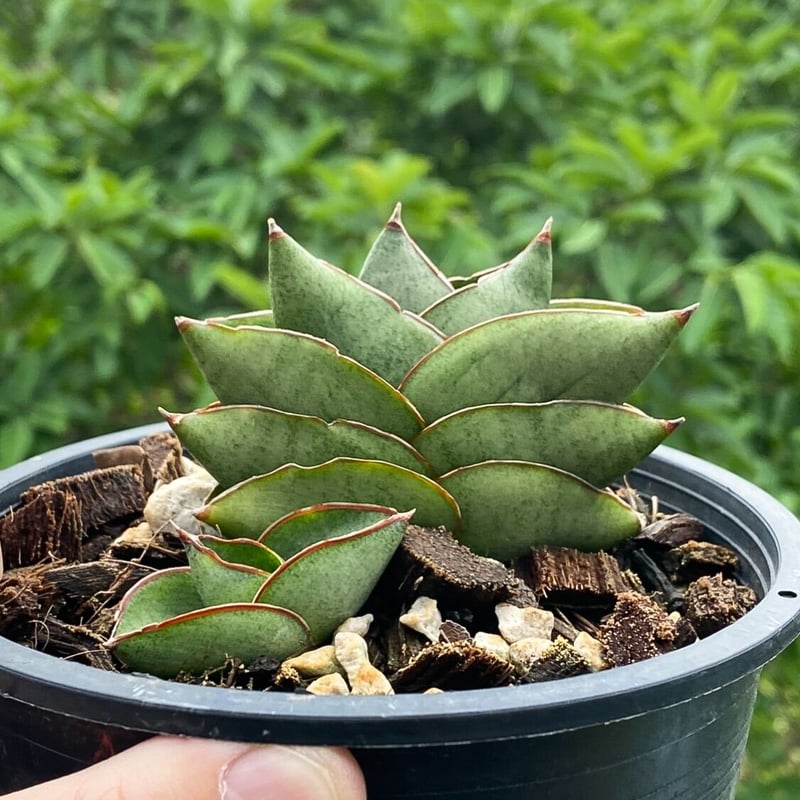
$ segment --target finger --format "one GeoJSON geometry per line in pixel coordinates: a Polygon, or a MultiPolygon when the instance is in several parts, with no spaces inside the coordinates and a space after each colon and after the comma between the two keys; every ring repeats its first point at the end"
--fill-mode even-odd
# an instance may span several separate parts
{"type": "Polygon", "coordinates": [[[351,755],[344,749],[248,744],[158,736],[75,774],[4,796],[1,800],[265,800],[272,798],[283,800],[366,800],[366,792],[360,769],[351,755]]]}

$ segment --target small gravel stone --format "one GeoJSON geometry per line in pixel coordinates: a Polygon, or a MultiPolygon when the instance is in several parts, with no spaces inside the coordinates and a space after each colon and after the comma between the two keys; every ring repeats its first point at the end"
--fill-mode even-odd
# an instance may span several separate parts
{"type": "Polygon", "coordinates": [[[345,631],[337,634],[334,639],[335,657],[346,671],[352,695],[389,695],[395,693],[386,676],[369,662],[367,642],[355,633],[345,631]]]}
{"type": "Polygon", "coordinates": [[[144,518],[155,533],[167,530],[173,525],[195,535],[203,533],[215,533],[214,529],[202,523],[194,517],[194,512],[201,508],[207,496],[216,485],[216,481],[204,470],[160,484],[150,496],[144,508],[144,518]]]}
{"type": "Polygon", "coordinates": [[[307,686],[307,691],[316,695],[350,695],[350,690],[343,676],[339,673],[335,672],[318,677],[307,686]]]}
{"type": "Polygon", "coordinates": [[[540,608],[530,607],[520,608],[511,604],[501,603],[494,608],[498,621],[498,626],[500,633],[507,642],[512,643],[525,638],[538,638],[551,639],[554,623],[554,616],[552,612],[540,608]]]}
{"type": "Polygon", "coordinates": [[[336,630],[334,635],[341,632],[349,632],[357,634],[363,638],[367,636],[370,627],[374,620],[374,615],[370,613],[356,617],[351,617],[345,620],[336,630]]]}
{"type": "Polygon", "coordinates": [[[498,634],[494,634],[485,632],[477,632],[474,637],[474,644],[507,661],[509,658],[509,644],[503,637],[498,634]]]}
{"type": "Polygon", "coordinates": [[[508,652],[508,660],[514,667],[516,672],[520,675],[525,675],[529,673],[535,662],[539,660],[552,644],[552,642],[549,638],[537,637],[527,637],[518,640],[510,644],[508,652]]]}
{"type": "Polygon", "coordinates": [[[435,600],[429,597],[419,596],[414,602],[407,612],[399,617],[400,622],[410,628],[422,634],[432,642],[438,642],[440,629],[442,624],[442,617],[435,600]]]}
{"type": "Polygon", "coordinates": [[[602,644],[598,640],[586,632],[581,631],[574,640],[573,645],[576,652],[583,657],[591,671],[595,672],[604,670],[609,668],[609,664],[603,659],[602,644]]]}
{"type": "Polygon", "coordinates": [[[283,662],[284,665],[295,670],[304,678],[315,678],[333,673],[343,673],[342,665],[336,660],[334,645],[327,645],[300,654],[283,662]]]}

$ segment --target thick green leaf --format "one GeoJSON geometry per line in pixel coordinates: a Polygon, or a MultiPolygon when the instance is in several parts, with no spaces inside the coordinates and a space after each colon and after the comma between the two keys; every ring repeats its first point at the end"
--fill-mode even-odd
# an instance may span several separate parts
{"type": "Polygon", "coordinates": [[[591,399],[614,403],[624,401],[661,359],[694,310],[690,308],[682,311],[634,314],[625,312],[575,309],[532,311],[501,317],[466,330],[448,339],[414,367],[401,384],[401,389],[429,423],[458,409],[472,406],[508,402],[543,402],[555,399],[591,399]]]}
{"type": "Polygon", "coordinates": [[[551,544],[589,551],[609,548],[636,534],[640,528],[639,518],[634,511],[609,491],[599,490],[571,474],[550,466],[512,461],[491,461],[455,470],[442,477],[440,482],[456,499],[462,511],[462,527],[457,536],[462,543],[477,553],[504,561],[525,555],[533,545],[551,544]]]}
{"type": "Polygon", "coordinates": [[[107,644],[130,669],[169,678],[182,672],[196,674],[223,665],[228,657],[235,656],[246,664],[260,656],[267,656],[280,661],[307,648],[310,643],[310,632],[304,620],[293,611],[262,604],[230,604],[202,609],[202,603],[194,588],[188,567],[159,571],[142,580],[131,589],[121,603],[118,620],[107,644]]]}
{"type": "Polygon", "coordinates": [[[265,530],[259,540],[285,559],[289,558],[305,548],[320,541],[346,535],[388,518],[397,513],[395,509],[384,506],[352,503],[322,503],[314,506],[298,509],[282,517],[265,530]]]}
{"type": "Polygon", "coordinates": [[[270,221],[269,258],[269,276],[275,320],[278,326],[323,338],[395,386],[413,364],[443,340],[443,335],[433,326],[410,312],[402,310],[396,301],[350,274],[315,257],[270,221]]]}
{"type": "Polygon", "coordinates": [[[318,542],[304,549],[289,559],[267,579],[257,598],[259,602],[291,608],[301,615],[308,625],[314,642],[324,641],[347,618],[356,614],[365,602],[401,541],[412,512],[397,513],[370,526],[339,537],[318,542]]]}
{"type": "Polygon", "coordinates": [[[216,395],[225,404],[257,404],[299,414],[317,416],[328,421],[347,419],[364,422],[408,440],[424,426],[419,414],[398,391],[379,377],[348,357],[341,355],[335,347],[320,339],[292,331],[251,326],[233,327],[178,317],[178,327],[189,349],[216,395]]]}
{"type": "Polygon", "coordinates": [[[416,509],[415,523],[432,527],[443,525],[450,530],[456,530],[459,520],[458,508],[450,495],[431,479],[401,467],[383,462],[338,458],[314,467],[287,465],[263,476],[257,476],[232,487],[216,497],[196,513],[199,519],[217,528],[228,538],[244,537],[257,539],[274,522],[294,510],[326,502],[348,502],[386,505],[403,510],[416,509]]]}
{"type": "Polygon", "coordinates": [[[409,235],[401,220],[401,204],[398,203],[387,224],[372,246],[363,265],[359,276],[362,281],[378,289],[396,300],[402,308],[419,313],[439,299],[452,293],[453,289],[446,277],[431,261],[409,235]]]}
{"type": "Polygon", "coordinates": [[[184,533],[181,538],[184,543],[194,585],[205,607],[229,603],[252,602],[268,576],[282,563],[282,559],[267,548],[252,540],[222,540],[225,556],[221,554],[219,546],[215,546],[211,541],[217,538],[208,536],[200,537],[184,533]]]}
{"type": "Polygon", "coordinates": [[[422,313],[423,318],[434,324],[447,335],[452,335],[481,322],[497,317],[523,311],[547,308],[550,302],[552,282],[551,219],[548,219],[543,228],[524,250],[507,263],[478,278],[477,282],[463,287],[432,305],[422,313]]]}
{"type": "Polygon", "coordinates": [[[267,327],[273,328],[276,327],[274,319],[274,315],[271,309],[262,310],[240,313],[222,317],[215,317],[209,318],[205,321],[226,325],[230,327],[238,327],[243,325],[267,327]]]}
{"type": "Polygon", "coordinates": [[[512,403],[477,406],[447,415],[422,431],[415,441],[415,445],[430,463],[436,474],[440,475],[462,466],[493,460],[514,460],[544,463],[572,473],[597,486],[604,486],[629,471],[669,435],[682,420],[671,421],[655,419],[628,405],[615,405],[590,401],[555,400],[548,403],[532,404],[512,403]]]}
{"type": "Polygon", "coordinates": [[[404,440],[365,424],[346,420],[338,420],[328,423],[318,417],[299,415],[260,406],[245,405],[213,406],[187,414],[163,414],[183,444],[212,475],[224,489],[253,475],[270,472],[286,463],[308,466],[324,462],[339,456],[386,461],[423,474],[430,474],[430,469],[422,457],[404,440]]]}

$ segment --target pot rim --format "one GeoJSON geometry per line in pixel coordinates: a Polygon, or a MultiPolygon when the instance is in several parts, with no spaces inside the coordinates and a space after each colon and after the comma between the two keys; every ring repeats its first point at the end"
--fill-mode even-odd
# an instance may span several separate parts
{"type": "MultiPolygon", "coordinates": [[[[238,690],[180,684],[145,675],[112,673],[41,653],[0,637],[0,694],[46,710],[135,730],[282,743],[382,747],[527,737],[601,724],[682,703],[731,683],[760,668],[800,634],[800,520],[767,493],[729,471],[664,445],[632,472],[636,486],[647,492],[647,485],[678,487],[690,504],[696,502],[716,518],[723,540],[726,526],[749,527],[754,577],[764,596],[752,611],[725,629],[680,650],[625,667],[543,683],[426,695],[410,694],[381,697],[326,696],[238,690]]],[[[0,472],[0,514],[25,487],[41,481],[36,475],[49,470],[49,479],[87,467],[69,467],[92,451],[138,440],[142,436],[167,429],[163,422],[96,437],[36,456],[0,472]]]]}

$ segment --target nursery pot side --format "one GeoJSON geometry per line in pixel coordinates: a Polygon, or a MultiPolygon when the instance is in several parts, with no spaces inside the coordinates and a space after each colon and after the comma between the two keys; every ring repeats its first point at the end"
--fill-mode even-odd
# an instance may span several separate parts
{"type": "MultiPolygon", "coordinates": [[[[550,682],[495,689],[386,697],[319,697],[301,694],[261,693],[180,684],[142,675],[106,672],[48,656],[0,637],[0,791],[10,791],[79,769],[159,732],[237,740],[351,747],[365,772],[370,799],[435,798],[488,800],[565,799],[598,796],[614,800],[677,799],[730,800],[733,796],[746,741],[761,668],[800,634],[800,521],[770,496],[732,473],[663,446],[630,475],[630,483],[643,494],[658,496],[661,507],[690,513],[704,522],[710,539],[734,548],[741,555],[742,576],[759,594],[759,605],[733,625],[684,649],[626,667],[550,682]]],[[[159,425],[124,431],[55,450],[0,472],[0,510],[8,509],[30,485],[92,468],[92,451],[133,442],[164,427],[159,425]]]]}

